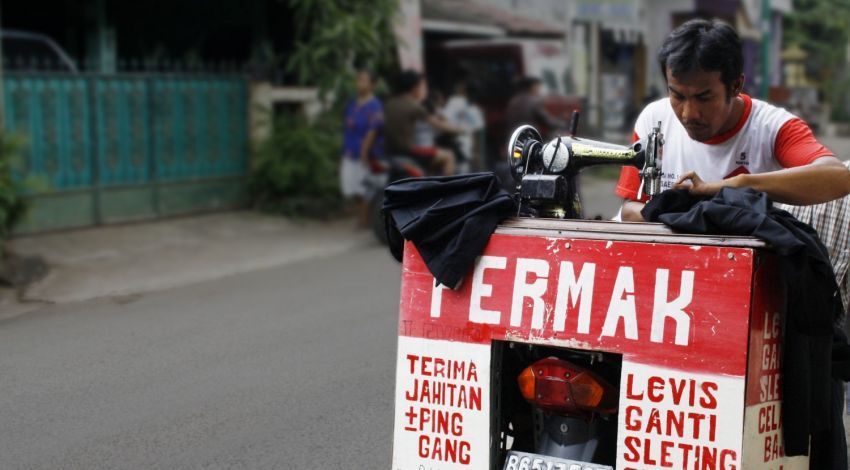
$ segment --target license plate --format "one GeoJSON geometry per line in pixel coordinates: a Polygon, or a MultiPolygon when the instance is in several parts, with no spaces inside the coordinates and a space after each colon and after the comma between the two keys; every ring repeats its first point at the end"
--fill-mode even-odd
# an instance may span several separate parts
{"type": "Polygon", "coordinates": [[[613,470],[612,466],[601,465],[585,462],[558,458],[549,456],[513,451],[509,451],[504,465],[503,470],[613,470]]]}

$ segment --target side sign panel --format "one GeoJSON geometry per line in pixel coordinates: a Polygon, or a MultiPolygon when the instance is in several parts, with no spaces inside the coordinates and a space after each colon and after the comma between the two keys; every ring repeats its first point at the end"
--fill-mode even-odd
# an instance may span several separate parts
{"type": "Polygon", "coordinates": [[[784,456],[781,413],[782,409],[781,403],[782,329],[781,300],[785,296],[774,290],[783,284],[775,277],[778,270],[774,259],[767,259],[765,264],[760,267],[754,279],[755,296],[753,302],[747,383],[744,437],[744,468],[758,470],[805,470],[809,468],[808,456],[791,457],[784,456]]]}
{"type": "Polygon", "coordinates": [[[490,367],[490,346],[400,336],[398,346],[398,359],[396,377],[393,469],[410,469],[431,468],[444,470],[453,469],[487,468],[489,455],[490,367]]]}
{"type": "Polygon", "coordinates": [[[677,371],[624,361],[620,391],[620,406],[618,434],[618,455],[617,468],[623,470],[665,468],[688,469],[726,469],[741,468],[741,431],[743,427],[743,397],[745,378],[677,371]]]}

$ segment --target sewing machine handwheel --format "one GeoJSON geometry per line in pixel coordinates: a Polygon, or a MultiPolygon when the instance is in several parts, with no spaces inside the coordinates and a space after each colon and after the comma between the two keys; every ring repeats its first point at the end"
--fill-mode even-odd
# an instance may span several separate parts
{"type": "Polygon", "coordinates": [[[541,148],[542,136],[532,125],[524,125],[517,128],[512,134],[508,144],[508,162],[513,178],[517,181],[521,181],[527,167],[528,159],[537,151],[541,148]]]}

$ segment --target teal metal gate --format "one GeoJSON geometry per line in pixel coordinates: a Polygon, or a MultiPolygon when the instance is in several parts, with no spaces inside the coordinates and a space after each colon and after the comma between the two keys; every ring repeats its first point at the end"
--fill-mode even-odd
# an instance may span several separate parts
{"type": "Polygon", "coordinates": [[[24,136],[22,179],[28,192],[29,210],[18,232],[28,232],[152,218],[232,207],[241,204],[248,164],[247,80],[240,76],[125,75],[103,76],[81,75],[9,74],[4,77],[6,131],[24,136]]]}

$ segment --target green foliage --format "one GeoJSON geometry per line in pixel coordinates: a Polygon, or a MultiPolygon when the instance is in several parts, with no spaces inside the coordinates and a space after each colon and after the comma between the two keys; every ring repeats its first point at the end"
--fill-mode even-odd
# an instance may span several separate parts
{"type": "Polygon", "coordinates": [[[793,0],[793,12],[786,16],[783,38],[786,47],[796,43],[809,53],[807,68],[809,74],[821,84],[827,102],[833,104],[834,111],[842,111],[841,98],[849,92],[848,71],[846,56],[847,46],[850,39],[850,0],[793,0]]]}
{"type": "Polygon", "coordinates": [[[274,122],[273,135],[259,147],[254,156],[249,187],[255,206],[262,210],[281,213],[287,215],[321,217],[337,211],[341,200],[338,187],[338,166],[341,143],[338,123],[329,113],[310,123],[304,117],[284,116],[274,122]]]}
{"type": "Polygon", "coordinates": [[[317,86],[324,100],[330,92],[339,102],[353,94],[354,75],[357,67],[367,66],[378,72],[385,72],[392,66],[395,55],[393,24],[398,10],[398,0],[288,0],[294,11],[294,17],[296,45],[294,54],[289,58],[289,69],[295,72],[300,82],[306,85],[317,86]]]}
{"type": "Polygon", "coordinates": [[[20,140],[4,133],[0,133],[0,243],[7,238],[14,226],[23,214],[25,207],[22,197],[22,189],[14,177],[14,172],[20,168],[20,159],[19,152],[22,145],[20,140]]]}
{"type": "Polygon", "coordinates": [[[387,71],[394,65],[395,51],[393,24],[398,7],[398,0],[287,0],[294,13],[296,44],[294,54],[288,58],[288,68],[295,73],[302,84],[317,87],[324,102],[331,107],[313,123],[300,117],[286,116],[273,123],[273,135],[257,149],[253,161],[250,188],[255,205],[261,209],[292,215],[327,215],[337,211],[341,201],[339,192],[338,167],[341,144],[340,118],[344,102],[354,94],[355,73],[358,67],[368,67],[380,74],[387,71]],[[334,103],[326,102],[333,96],[334,103]]]}

